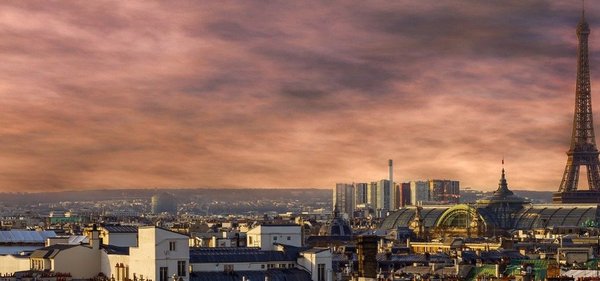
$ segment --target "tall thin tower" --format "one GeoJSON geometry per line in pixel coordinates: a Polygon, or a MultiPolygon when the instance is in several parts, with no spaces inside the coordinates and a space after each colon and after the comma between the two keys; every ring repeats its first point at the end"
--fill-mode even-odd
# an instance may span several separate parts
{"type": "Polygon", "coordinates": [[[394,182],[393,173],[393,160],[389,159],[388,163],[389,169],[390,193],[390,199],[389,197],[390,203],[390,208],[391,210],[395,210],[398,208],[396,200],[396,190],[394,182]]]}
{"type": "Polygon", "coordinates": [[[553,201],[563,203],[583,203],[600,202],[600,169],[599,152],[596,145],[593,122],[591,98],[590,73],[588,53],[588,39],[590,32],[589,26],[585,19],[585,12],[583,9],[581,18],[577,26],[576,34],[578,38],[577,61],[577,73],[574,118],[570,149],[567,152],[568,158],[563,177],[558,192],[554,194],[553,201]],[[577,190],[580,168],[581,166],[586,166],[589,190],[577,190]]]}

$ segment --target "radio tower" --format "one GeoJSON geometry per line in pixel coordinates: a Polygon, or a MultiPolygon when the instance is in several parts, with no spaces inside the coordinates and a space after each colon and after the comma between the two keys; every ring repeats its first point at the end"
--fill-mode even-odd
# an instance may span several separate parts
{"type": "Polygon", "coordinates": [[[577,74],[574,118],[570,149],[567,153],[568,158],[563,177],[558,192],[554,194],[553,201],[559,203],[600,203],[600,169],[599,152],[596,146],[592,113],[591,97],[590,74],[588,54],[588,37],[590,33],[589,26],[585,19],[585,12],[583,9],[581,18],[578,24],[576,33],[578,38],[577,63],[577,74]],[[585,166],[587,170],[587,174],[589,190],[577,190],[580,168],[581,166],[585,166]]]}

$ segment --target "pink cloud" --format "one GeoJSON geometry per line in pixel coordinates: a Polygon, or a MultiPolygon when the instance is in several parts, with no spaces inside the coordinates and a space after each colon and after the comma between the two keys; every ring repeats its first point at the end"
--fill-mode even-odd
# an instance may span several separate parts
{"type": "MultiPolygon", "coordinates": [[[[450,1],[437,5],[410,1],[369,3],[273,2],[263,5],[234,2],[135,2],[109,1],[83,4],[58,2],[48,5],[28,1],[2,4],[0,11],[0,76],[3,82],[0,86],[0,191],[170,187],[331,187],[338,181],[372,181],[386,176],[386,159],[395,159],[398,179],[450,178],[460,180],[463,186],[491,189],[498,183],[501,156],[505,155],[511,187],[555,191],[561,178],[568,147],[574,95],[575,60],[574,27],[578,19],[579,2],[513,1],[501,6],[477,1],[450,1]]],[[[594,32],[600,10],[590,6],[587,15],[591,25],[592,77],[600,72],[600,32],[594,32]]]]}

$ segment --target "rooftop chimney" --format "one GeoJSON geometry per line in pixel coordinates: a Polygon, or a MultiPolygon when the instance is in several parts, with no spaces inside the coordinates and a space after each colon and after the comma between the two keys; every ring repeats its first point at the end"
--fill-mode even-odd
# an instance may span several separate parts
{"type": "Polygon", "coordinates": [[[91,233],[90,245],[94,250],[98,250],[100,246],[99,232],[96,224],[93,224],[92,230],[91,233]]]}

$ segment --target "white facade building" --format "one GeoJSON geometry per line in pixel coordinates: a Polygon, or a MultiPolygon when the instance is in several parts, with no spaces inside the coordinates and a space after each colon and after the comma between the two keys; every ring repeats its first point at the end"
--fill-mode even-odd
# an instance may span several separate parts
{"type": "Polygon", "coordinates": [[[28,270],[46,270],[58,273],[70,273],[73,279],[87,279],[95,277],[101,272],[106,276],[114,277],[116,281],[122,281],[126,279],[142,278],[154,281],[173,281],[173,277],[185,281],[189,281],[189,253],[188,236],[153,226],[138,228],[139,241],[135,247],[121,247],[112,245],[100,244],[99,230],[90,230],[90,244],[55,244],[36,250],[27,258],[16,256],[0,256],[0,273],[11,273],[28,270]]]}
{"type": "Polygon", "coordinates": [[[333,280],[332,259],[332,254],[330,248],[314,248],[301,252],[298,261],[299,266],[307,271],[311,272],[312,281],[329,281],[333,280]]]}
{"type": "MultiPolygon", "coordinates": [[[[333,281],[332,262],[332,254],[329,248],[314,248],[299,252],[297,248],[291,249],[285,249],[290,246],[278,245],[275,250],[262,250],[258,248],[200,248],[192,249],[190,253],[190,263],[191,271],[200,276],[204,276],[205,280],[212,280],[208,276],[217,276],[224,273],[237,273],[241,275],[251,272],[254,272],[253,276],[257,276],[256,272],[265,272],[268,270],[288,270],[288,274],[299,275],[303,275],[302,272],[313,281],[333,281]]],[[[264,278],[255,280],[266,280],[264,278]]]]}
{"type": "Polygon", "coordinates": [[[7,274],[11,274],[15,272],[22,271],[30,269],[30,259],[28,256],[10,255],[0,255],[0,276],[3,276],[7,274]]]}
{"type": "Polygon", "coordinates": [[[201,280],[213,280],[211,276],[219,276],[228,272],[236,272],[250,276],[257,280],[264,280],[266,273],[280,270],[278,274],[285,274],[291,278],[302,278],[296,280],[333,281],[332,254],[328,248],[314,248],[302,251],[302,229],[300,225],[260,225],[248,231],[248,241],[254,248],[233,247],[225,248],[196,248],[190,251],[188,236],[168,230],[152,226],[138,228],[138,239],[137,246],[129,247],[102,244],[99,235],[100,230],[93,228],[89,233],[89,244],[54,244],[37,250],[30,256],[0,256],[0,274],[31,270],[44,270],[57,273],[70,273],[73,279],[88,279],[96,277],[100,273],[116,281],[139,279],[158,281],[189,281],[191,273],[201,280]]]}
{"type": "Polygon", "coordinates": [[[116,253],[112,254],[107,251],[105,263],[103,263],[102,272],[107,276],[123,276],[123,278],[133,279],[133,273],[138,277],[142,277],[156,281],[172,281],[174,276],[185,281],[189,280],[189,251],[188,236],[168,230],[152,226],[138,228],[138,247],[129,247],[129,254],[116,253]],[[119,272],[120,268],[124,269],[119,272]]]}
{"type": "Polygon", "coordinates": [[[248,231],[246,235],[247,239],[246,247],[257,247],[263,250],[276,250],[276,244],[282,244],[297,247],[301,247],[303,243],[302,230],[301,225],[290,224],[292,225],[260,225],[248,231]]]}

